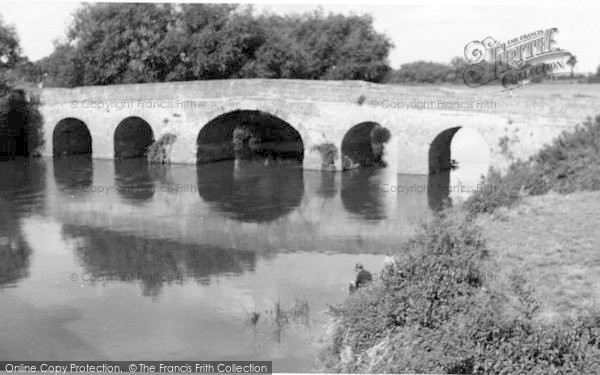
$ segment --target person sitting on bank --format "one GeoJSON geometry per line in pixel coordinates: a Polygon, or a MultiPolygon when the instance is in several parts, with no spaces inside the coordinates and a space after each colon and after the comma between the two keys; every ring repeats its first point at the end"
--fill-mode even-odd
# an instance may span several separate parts
{"type": "Polygon", "coordinates": [[[367,285],[368,283],[372,281],[372,274],[368,271],[365,269],[361,263],[357,263],[355,267],[355,271],[358,272],[355,284],[357,288],[363,287],[367,285]]]}
{"type": "Polygon", "coordinates": [[[369,271],[365,270],[361,263],[356,263],[355,270],[358,274],[355,282],[350,284],[349,289],[350,295],[354,292],[359,288],[367,286],[372,280],[372,275],[369,271]]]}

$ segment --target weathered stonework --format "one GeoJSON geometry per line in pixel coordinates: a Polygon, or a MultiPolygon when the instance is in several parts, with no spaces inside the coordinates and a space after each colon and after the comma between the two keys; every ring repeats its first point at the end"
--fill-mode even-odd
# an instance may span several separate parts
{"type": "MultiPolygon", "coordinates": [[[[94,158],[114,158],[113,136],[117,125],[125,118],[136,116],[146,121],[151,127],[156,138],[167,131],[178,136],[172,148],[170,158],[172,163],[196,163],[198,134],[208,122],[218,116],[237,110],[259,110],[277,117],[291,125],[301,136],[304,147],[304,167],[308,169],[323,169],[323,158],[317,147],[324,143],[332,143],[340,151],[342,140],[348,129],[363,122],[375,122],[391,131],[392,136],[384,152],[385,163],[396,173],[427,174],[429,170],[428,155],[430,144],[441,132],[454,127],[468,128],[480,134],[490,150],[490,163],[502,169],[506,167],[512,158],[526,158],[563,131],[600,112],[599,101],[589,101],[584,98],[547,95],[540,99],[528,93],[527,88],[517,90],[515,94],[498,93],[496,88],[471,89],[464,87],[453,89],[370,84],[359,81],[310,81],[294,80],[243,79],[235,80],[201,81],[85,87],[70,89],[44,89],[41,94],[41,112],[44,119],[45,155],[51,156],[53,147],[52,133],[58,122],[66,118],[75,118],[84,122],[90,131],[94,158]],[[436,105],[420,110],[406,106],[401,109],[388,104],[395,102],[427,102],[432,103],[468,101],[474,103],[483,98],[494,100],[496,104],[494,108],[448,109],[448,106],[436,105]],[[518,139],[511,143],[510,158],[503,152],[501,138],[513,133],[515,127],[520,128],[518,139]]],[[[335,159],[335,170],[342,171],[342,157],[335,159]]]]}

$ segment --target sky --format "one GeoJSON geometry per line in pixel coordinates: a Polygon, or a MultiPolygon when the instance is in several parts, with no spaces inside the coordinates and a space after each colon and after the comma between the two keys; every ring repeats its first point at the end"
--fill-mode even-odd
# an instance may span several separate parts
{"type": "MultiPolygon", "coordinates": [[[[577,56],[576,72],[595,72],[600,63],[600,29],[597,25],[600,12],[600,2],[578,2],[576,7],[567,1],[542,0],[520,1],[513,0],[489,1],[484,6],[475,1],[398,1],[376,5],[365,5],[358,2],[330,3],[321,5],[308,1],[302,4],[277,4],[259,3],[254,5],[256,12],[270,11],[278,14],[309,11],[322,7],[325,12],[366,13],[373,15],[375,29],[389,36],[394,45],[389,57],[391,66],[397,68],[403,63],[421,60],[441,62],[449,62],[454,56],[462,56],[466,44],[474,40],[482,40],[490,35],[501,42],[541,29],[556,27],[559,31],[555,38],[559,47],[568,50],[577,56]]],[[[79,2],[37,1],[3,1],[0,5],[0,13],[6,22],[16,27],[24,54],[34,61],[50,54],[55,40],[63,40],[74,10],[79,6],[79,2]]]]}

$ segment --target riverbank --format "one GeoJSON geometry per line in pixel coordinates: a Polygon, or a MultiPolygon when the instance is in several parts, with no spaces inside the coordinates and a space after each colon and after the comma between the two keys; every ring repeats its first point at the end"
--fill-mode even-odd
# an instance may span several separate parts
{"type": "Polygon", "coordinates": [[[368,288],[346,299],[342,305],[331,309],[332,318],[326,328],[319,360],[322,372],[363,373],[521,373],[549,373],[571,369],[578,373],[593,374],[600,370],[597,359],[600,355],[600,316],[597,309],[600,260],[595,244],[600,243],[599,224],[600,192],[578,192],[567,195],[552,193],[535,197],[526,197],[512,208],[502,208],[469,221],[464,209],[451,209],[432,220],[407,244],[402,245],[396,258],[399,273],[376,281],[368,288]]]}
{"type": "Polygon", "coordinates": [[[528,197],[519,205],[510,209],[501,208],[494,214],[480,216],[477,220],[489,250],[489,256],[484,265],[491,284],[500,289],[507,290],[509,275],[516,273],[521,274],[536,287],[537,298],[541,303],[538,319],[554,321],[583,312],[600,302],[600,253],[597,248],[600,243],[600,192],[576,192],[565,196],[553,193],[535,197],[528,197]]]}
{"type": "Polygon", "coordinates": [[[563,134],[528,160],[513,162],[505,175],[491,169],[485,181],[496,188],[478,191],[457,207],[443,210],[422,227],[406,244],[400,244],[395,253],[397,268],[386,271],[386,277],[346,299],[342,305],[331,309],[332,321],[326,333],[320,361],[325,371],[356,373],[555,373],[570,372],[592,374],[600,372],[600,311],[596,303],[599,259],[594,248],[600,239],[597,233],[600,178],[597,166],[600,161],[600,116],[563,134]]]}

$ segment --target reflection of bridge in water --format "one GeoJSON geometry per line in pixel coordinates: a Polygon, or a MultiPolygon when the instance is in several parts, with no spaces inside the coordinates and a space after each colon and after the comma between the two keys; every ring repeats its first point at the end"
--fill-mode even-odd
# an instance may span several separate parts
{"type": "MultiPolygon", "coordinates": [[[[53,166],[55,179],[48,179],[48,209],[50,214],[65,224],[85,226],[155,238],[169,238],[182,243],[206,245],[265,253],[271,251],[306,251],[385,252],[389,246],[412,232],[415,224],[428,215],[427,194],[397,194],[383,191],[380,187],[388,183],[387,175],[375,170],[359,170],[342,174],[335,174],[284,167],[235,168],[233,163],[210,164],[198,168],[186,165],[150,166],[143,161],[127,160],[125,165],[109,161],[92,161],[82,158],[75,163],[70,159],[54,161],[53,166]],[[319,242],[319,248],[315,248],[315,241],[319,242]]],[[[404,183],[425,185],[427,180],[425,176],[403,176],[404,183]]]]}
{"type": "MultiPolygon", "coordinates": [[[[253,268],[256,253],[267,257],[282,252],[306,251],[310,252],[385,253],[413,232],[415,225],[427,216],[431,207],[438,207],[444,195],[437,185],[438,181],[426,176],[399,175],[392,181],[384,169],[364,168],[337,174],[326,171],[305,171],[296,165],[274,164],[267,167],[250,161],[222,162],[196,166],[184,165],[157,166],[147,164],[142,158],[110,161],[93,160],[86,156],[73,156],[54,160],[36,160],[24,166],[14,162],[7,163],[6,176],[0,187],[3,223],[0,229],[2,276],[0,285],[10,285],[27,276],[31,251],[21,232],[18,212],[48,215],[63,225],[63,236],[77,239],[77,256],[91,273],[133,275],[144,269],[146,275],[172,275],[177,283],[177,275],[193,274],[197,283],[209,282],[211,275],[236,274],[253,268]]],[[[154,295],[161,290],[162,281],[151,279],[141,281],[145,295],[154,295]]]]}

